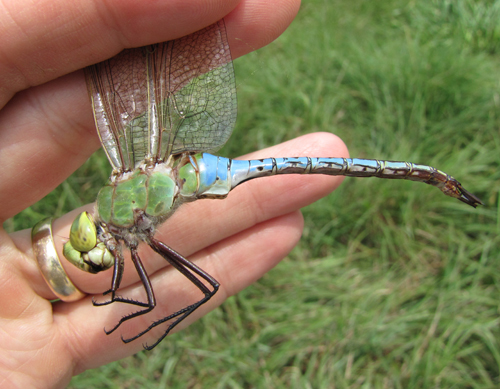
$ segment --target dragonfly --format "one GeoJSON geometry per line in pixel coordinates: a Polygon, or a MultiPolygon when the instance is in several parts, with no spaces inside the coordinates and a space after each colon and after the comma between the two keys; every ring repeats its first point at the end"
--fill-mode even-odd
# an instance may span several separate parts
{"type": "Polygon", "coordinates": [[[199,199],[223,199],[238,185],[255,178],[283,174],[317,174],[400,179],[422,182],[436,187],[444,193],[474,207],[482,203],[476,196],[464,189],[456,179],[433,167],[412,163],[353,158],[317,157],[272,158],[253,160],[233,160],[210,154],[224,145],[229,138],[235,125],[237,109],[234,70],[224,22],[223,20],[192,34],[172,41],[122,51],[115,57],[84,69],[99,138],[113,170],[109,180],[99,193],[94,213],[83,212],[77,216],[71,226],[69,241],[64,245],[63,254],[74,265],[87,272],[96,273],[113,267],[111,288],[103,293],[108,299],[101,302],[93,300],[95,307],[117,302],[135,305],[139,309],[121,318],[106,334],[111,334],[123,323],[152,311],[156,305],[154,290],[138,252],[139,243],[146,243],[201,291],[203,297],[198,301],[154,322],[138,334],[122,340],[126,343],[136,340],[158,326],[167,323],[163,333],[152,345],[144,344],[145,349],[150,350],[160,343],[178,324],[211,298],[218,291],[219,283],[199,267],[155,237],[156,228],[165,221],[183,204],[199,199]],[[125,267],[124,249],[128,250],[146,294],[147,302],[119,296],[118,292],[125,267]]]}

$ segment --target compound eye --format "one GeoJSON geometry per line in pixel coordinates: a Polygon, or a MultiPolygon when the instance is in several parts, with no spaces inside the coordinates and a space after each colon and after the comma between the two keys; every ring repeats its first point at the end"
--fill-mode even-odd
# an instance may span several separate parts
{"type": "Polygon", "coordinates": [[[87,252],[91,250],[96,246],[97,242],[97,235],[95,223],[92,215],[87,212],[83,212],[77,216],[72,224],[70,232],[70,241],[73,248],[78,251],[83,252],[87,252]]]}

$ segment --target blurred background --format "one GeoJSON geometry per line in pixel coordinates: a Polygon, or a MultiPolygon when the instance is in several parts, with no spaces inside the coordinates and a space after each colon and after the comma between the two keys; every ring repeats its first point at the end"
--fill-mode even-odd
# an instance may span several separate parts
{"type": "MultiPolygon", "coordinates": [[[[312,0],[304,1],[296,21],[279,39],[267,47],[235,61],[239,106],[238,126],[220,155],[234,157],[318,130],[337,134],[347,143],[352,157],[405,160],[437,167],[459,179],[466,188],[481,198],[486,206],[474,209],[441,194],[439,190],[415,182],[347,178],[335,193],[303,210],[306,223],[302,241],[276,269],[186,330],[168,337],[157,348],[85,373],[71,380],[71,388],[105,387],[114,388],[243,388],[258,387],[281,388],[491,388],[500,386],[499,307],[500,222],[498,210],[500,183],[500,1],[446,0],[312,0]]],[[[93,200],[111,172],[103,151],[99,151],[53,193],[4,224],[8,231],[28,228],[47,215],[58,216],[93,200]]]]}

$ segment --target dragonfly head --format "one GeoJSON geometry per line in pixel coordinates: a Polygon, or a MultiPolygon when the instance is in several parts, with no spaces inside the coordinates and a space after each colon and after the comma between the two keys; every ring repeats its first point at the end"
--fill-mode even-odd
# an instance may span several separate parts
{"type": "Polygon", "coordinates": [[[105,243],[100,241],[97,232],[97,226],[91,214],[87,212],[83,212],[75,218],[72,224],[70,232],[70,240],[64,245],[63,252],[66,259],[74,265],[82,270],[92,273],[97,273],[113,266],[114,258],[110,251],[106,247],[105,243]]]}

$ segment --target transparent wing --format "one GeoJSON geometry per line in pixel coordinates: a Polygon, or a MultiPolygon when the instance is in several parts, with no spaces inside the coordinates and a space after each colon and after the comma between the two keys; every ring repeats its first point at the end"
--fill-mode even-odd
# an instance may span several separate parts
{"type": "Polygon", "coordinates": [[[236,119],[236,94],[232,61],[223,20],[191,35],[171,41],[140,48],[126,50],[111,59],[86,68],[87,84],[93,107],[96,126],[104,149],[115,172],[132,170],[144,161],[148,163],[161,162],[170,155],[188,151],[196,152],[213,150],[222,146],[230,136],[236,119]]]}

